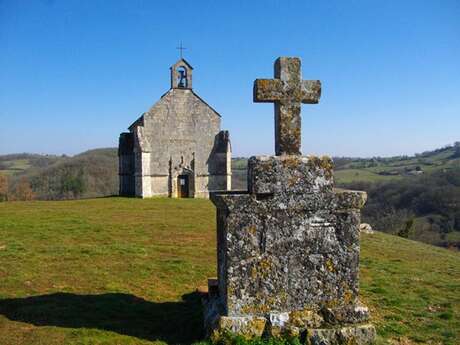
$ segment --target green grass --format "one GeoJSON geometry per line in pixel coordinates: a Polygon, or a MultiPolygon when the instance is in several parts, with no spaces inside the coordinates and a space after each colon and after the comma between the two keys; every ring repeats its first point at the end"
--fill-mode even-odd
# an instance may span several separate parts
{"type": "MultiPolygon", "coordinates": [[[[206,284],[207,277],[215,276],[215,210],[208,200],[154,198],[149,200],[112,198],[57,202],[22,202],[0,203],[0,345],[28,344],[150,344],[155,343],[188,344],[202,340],[201,304],[195,288],[206,284]]],[[[460,337],[460,254],[380,233],[362,237],[361,283],[363,300],[370,306],[379,335],[379,342],[399,341],[405,344],[459,344],[460,337]]]]}
{"type": "Polygon", "coordinates": [[[31,167],[30,163],[28,159],[17,159],[13,160],[5,161],[1,162],[8,168],[2,170],[1,168],[0,170],[0,174],[2,173],[7,175],[11,175],[17,173],[23,172],[31,167]]]}
{"type": "Polygon", "coordinates": [[[455,148],[451,147],[443,149],[438,152],[433,151],[423,156],[399,157],[391,157],[379,160],[369,159],[354,159],[336,169],[335,176],[338,183],[365,182],[381,182],[398,179],[407,178],[413,178],[413,175],[408,174],[406,170],[415,170],[417,166],[422,169],[424,173],[431,173],[446,169],[460,169],[460,158],[454,158],[455,148]],[[382,175],[378,173],[398,172],[394,175],[382,175]]]}
{"type": "Polygon", "coordinates": [[[376,173],[369,169],[344,169],[342,170],[337,170],[333,173],[337,183],[347,183],[359,181],[364,182],[376,182],[393,180],[403,178],[400,176],[396,176],[380,175],[376,173]]]}
{"type": "Polygon", "coordinates": [[[406,168],[415,168],[415,166],[421,166],[425,174],[430,173],[444,169],[456,169],[460,168],[460,162],[456,161],[450,161],[446,163],[440,163],[436,165],[426,165],[414,164],[414,165],[403,163],[405,164],[397,169],[391,165],[357,169],[343,168],[334,171],[334,175],[337,183],[364,182],[382,182],[406,178],[409,179],[414,177],[410,175],[405,175],[402,171],[406,168]],[[397,170],[402,173],[398,175],[382,175],[378,172],[389,171],[393,171],[397,170]]]}
{"type": "Polygon", "coordinates": [[[378,333],[383,339],[396,338],[400,337],[414,343],[445,344],[458,344],[460,340],[460,257],[459,253],[380,233],[374,235],[364,235],[362,239],[361,264],[361,291],[363,299],[370,305],[374,321],[378,328],[378,333]]]}

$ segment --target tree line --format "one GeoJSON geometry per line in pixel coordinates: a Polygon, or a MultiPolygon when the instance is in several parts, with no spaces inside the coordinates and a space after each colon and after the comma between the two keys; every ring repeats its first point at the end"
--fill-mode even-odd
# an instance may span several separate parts
{"type": "Polygon", "coordinates": [[[35,194],[33,191],[28,178],[24,176],[19,179],[14,185],[10,185],[10,178],[6,175],[0,173],[0,201],[29,201],[35,199],[35,194]]]}
{"type": "Polygon", "coordinates": [[[368,194],[368,200],[363,210],[363,221],[372,224],[376,229],[402,236],[420,240],[437,245],[460,248],[460,170],[459,167],[447,170],[441,170],[428,174],[407,179],[403,179],[386,182],[373,183],[369,182],[356,182],[341,185],[341,187],[358,190],[365,190],[368,194]]]}
{"type": "MultiPolygon", "coordinates": [[[[118,188],[118,177],[117,154],[116,149],[97,149],[72,157],[58,160],[51,164],[36,164],[39,160],[34,160],[32,167],[20,174],[0,175],[0,201],[29,200],[60,200],[84,198],[107,196],[117,194],[118,188]]],[[[23,157],[18,154],[18,158],[23,157]]]]}

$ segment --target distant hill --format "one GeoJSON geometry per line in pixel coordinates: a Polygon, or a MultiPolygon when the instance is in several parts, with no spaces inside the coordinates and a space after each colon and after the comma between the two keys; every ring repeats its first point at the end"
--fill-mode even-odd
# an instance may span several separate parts
{"type": "Polygon", "coordinates": [[[362,158],[335,158],[336,171],[335,176],[337,183],[365,182],[387,181],[407,177],[411,177],[438,171],[446,171],[460,168],[460,142],[456,142],[455,144],[431,151],[427,151],[413,156],[399,156],[386,158],[376,157],[364,159],[362,158]]]}
{"type": "MultiPolygon", "coordinates": [[[[358,190],[368,191],[368,201],[363,210],[363,222],[369,223],[375,228],[412,239],[440,246],[460,249],[460,141],[446,147],[409,156],[362,158],[334,157],[336,186],[358,190]]],[[[247,158],[235,158],[232,163],[233,169],[232,185],[236,189],[246,189],[247,158]]]]}
{"type": "Polygon", "coordinates": [[[460,249],[460,141],[452,145],[408,157],[404,156],[400,157],[363,159],[335,159],[339,164],[335,176],[338,185],[346,188],[364,190],[368,192],[368,201],[363,210],[363,220],[371,224],[378,229],[392,229],[386,231],[405,237],[440,246],[460,249]]]}
{"type": "Polygon", "coordinates": [[[54,156],[30,154],[23,154],[0,156],[0,172],[10,176],[10,190],[14,190],[16,184],[24,177],[29,181],[37,199],[52,200],[98,197],[118,194],[118,168],[117,151],[114,147],[87,151],[72,157],[64,156],[54,156]]]}
{"type": "MultiPolygon", "coordinates": [[[[455,170],[460,168],[460,141],[452,145],[431,151],[427,151],[413,156],[378,157],[366,158],[334,157],[336,184],[341,185],[356,182],[382,182],[396,180],[406,177],[410,178],[433,172],[455,170]]],[[[106,177],[110,175],[110,183],[117,185],[114,180],[117,179],[117,148],[101,148],[87,151],[72,157],[64,155],[60,156],[21,153],[0,156],[0,173],[13,177],[22,176],[37,176],[56,171],[66,172],[72,175],[79,175],[75,172],[84,166],[84,170],[90,175],[97,173],[96,165],[100,166],[106,177]],[[113,169],[112,173],[108,174],[107,169],[113,169]],[[91,168],[84,165],[90,164],[91,168]]],[[[233,178],[233,189],[246,189],[246,180],[247,158],[243,157],[237,157],[232,160],[233,178]]],[[[94,196],[105,195],[108,190],[106,186],[99,190],[99,184],[88,181],[86,192],[94,196]]],[[[116,193],[116,188],[112,186],[111,193],[116,193]]],[[[37,187],[41,184],[37,182],[37,187]]]]}
{"type": "MultiPolygon", "coordinates": [[[[335,180],[338,185],[354,182],[381,182],[390,181],[407,177],[411,178],[417,176],[438,171],[446,171],[460,169],[460,142],[457,142],[452,145],[410,156],[380,157],[366,158],[334,157],[335,175],[335,180]]],[[[246,178],[247,158],[241,157],[233,158],[232,165],[234,175],[233,180],[238,187],[236,189],[246,188],[246,178]]]]}
{"type": "Polygon", "coordinates": [[[66,156],[46,155],[34,154],[23,153],[19,154],[0,155],[0,173],[4,174],[9,175],[19,174],[27,170],[35,168],[37,169],[46,167],[51,165],[61,160],[65,159],[66,156]]]}
{"type": "MultiPolygon", "coordinates": [[[[383,229],[408,238],[447,247],[460,248],[460,142],[445,147],[412,156],[361,158],[338,157],[334,158],[336,168],[335,175],[337,185],[346,188],[368,191],[369,199],[363,211],[363,221],[369,223],[378,229],[383,229]]],[[[37,199],[54,200],[100,197],[118,194],[118,169],[117,150],[113,148],[91,150],[72,157],[62,156],[27,154],[17,154],[0,156],[0,175],[7,175],[9,179],[9,190],[13,192],[23,178],[27,178],[37,199]]],[[[247,158],[237,157],[232,160],[233,175],[232,180],[233,189],[246,190],[247,158]]]]}

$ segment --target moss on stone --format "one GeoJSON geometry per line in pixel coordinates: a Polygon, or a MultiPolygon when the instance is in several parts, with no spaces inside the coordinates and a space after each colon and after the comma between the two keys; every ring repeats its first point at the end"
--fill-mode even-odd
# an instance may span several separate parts
{"type": "Polygon", "coordinates": [[[270,310],[270,304],[260,303],[258,304],[251,304],[245,305],[241,308],[241,312],[244,314],[249,315],[262,315],[269,312],[270,310]]]}
{"type": "Polygon", "coordinates": [[[283,165],[283,167],[291,169],[295,169],[299,166],[300,162],[300,160],[298,156],[290,155],[281,161],[283,165]]]}
{"type": "Polygon", "coordinates": [[[295,176],[293,176],[288,179],[288,186],[291,187],[295,186],[299,181],[299,178],[295,176]]]}
{"type": "Polygon", "coordinates": [[[323,319],[316,311],[308,309],[300,310],[293,311],[289,313],[289,321],[290,325],[303,329],[314,327],[320,327],[323,321],[323,319]]]}
{"type": "Polygon", "coordinates": [[[345,304],[349,304],[354,301],[355,297],[354,298],[355,294],[349,289],[348,289],[344,291],[343,298],[343,303],[345,304]]]}
{"type": "Polygon", "coordinates": [[[251,277],[252,279],[263,278],[267,277],[270,273],[273,265],[269,257],[264,257],[255,263],[251,268],[251,277]]]}
{"type": "Polygon", "coordinates": [[[331,308],[331,309],[336,307],[341,304],[340,303],[338,299],[336,298],[332,298],[334,299],[331,299],[325,302],[324,305],[327,308],[331,308]]]}
{"type": "Polygon", "coordinates": [[[216,343],[223,339],[237,335],[241,336],[246,339],[251,339],[256,337],[260,337],[264,332],[266,324],[266,320],[261,317],[246,318],[230,317],[221,317],[218,323],[218,327],[214,329],[210,336],[210,340],[214,343],[216,343]]]}
{"type": "Polygon", "coordinates": [[[255,225],[250,225],[252,226],[249,226],[245,228],[247,232],[253,235],[255,235],[257,231],[257,229],[255,225]]]}
{"type": "Polygon", "coordinates": [[[265,328],[266,322],[266,320],[261,318],[255,318],[251,320],[248,326],[248,330],[251,336],[261,336],[263,333],[265,328]]]}
{"type": "Polygon", "coordinates": [[[325,263],[326,267],[329,272],[335,272],[335,268],[333,262],[330,258],[328,258],[325,263]]]}

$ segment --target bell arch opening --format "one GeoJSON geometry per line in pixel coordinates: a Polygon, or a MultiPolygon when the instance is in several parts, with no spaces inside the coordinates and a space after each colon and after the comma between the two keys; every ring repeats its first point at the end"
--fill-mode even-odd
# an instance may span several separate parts
{"type": "Polygon", "coordinates": [[[180,66],[176,69],[176,73],[177,77],[176,80],[176,84],[178,88],[188,88],[188,79],[187,70],[184,66],[180,66]]]}

